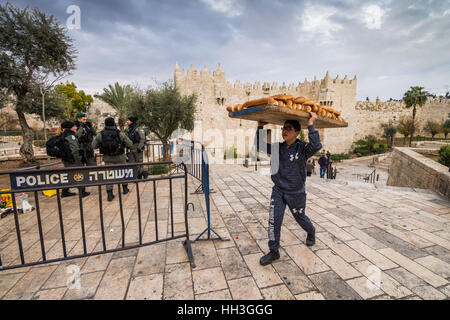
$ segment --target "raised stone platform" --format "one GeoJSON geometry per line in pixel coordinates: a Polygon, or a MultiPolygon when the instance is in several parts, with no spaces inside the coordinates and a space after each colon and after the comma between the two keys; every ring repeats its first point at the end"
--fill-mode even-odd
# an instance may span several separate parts
{"type": "MultiPolygon", "coordinates": [[[[432,191],[418,189],[376,186],[363,183],[338,181],[325,181],[314,176],[307,181],[307,214],[316,226],[318,243],[310,249],[304,243],[306,235],[287,210],[283,223],[281,239],[281,258],[272,265],[261,267],[258,260],[267,250],[268,213],[272,184],[270,179],[242,166],[211,165],[211,186],[217,192],[211,195],[211,217],[214,230],[231,241],[202,241],[192,244],[197,268],[191,268],[181,242],[177,240],[148,247],[37,267],[30,267],[0,272],[0,299],[11,299],[236,299],[450,299],[450,202],[432,191]],[[79,267],[81,274],[80,288],[69,289],[67,285],[70,275],[67,268],[72,265],[79,267]]],[[[81,237],[77,207],[78,197],[62,199],[71,251],[82,251],[81,237]]],[[[93,194],[86,199],[85,212],[89,251],[100,245],[96,188],[88,188],[93,194]]],[[[61,253],[57,222],[55,218],[56,203],[52,208],[50,198],[44,217],[44,235],[50,255],[61,253]]],[[[23,236],[28,246],[27,255],[39,257],[40,249],[38,242],[35,212],[18,216],[25,227],[23,236]]],[[[108,234],[108,245],[118,245],[121,236],[117,197],[111,204],[104,200],[108,234]]],[[[144,238],[151,239],[154,235],[152,188],[150,184],[140,187],[143,204],[144,238]]],[[[133,186],[132,192],[125,196],[126,243],[136,242],[136,194],[133,186]]],[[[190,212],[190,230],[195,236],[205,229],[206,221],[203,195],[189,195],[189,200],[195,204],[195,211],[190,212]]],[[[6,252],[14,252],[14,218],[10,216],[0,221],[0,253],[8,262],[6,252]]],[[[177,185],[175,232],[183,231],[182,213],[183,193],[177,185]]],[[[168,232],[171,226],[167,219],[168,199],[158,202],[158,216],[167,217],[159,224],[161,233],[168,232]]],[[[158,186],[162,198],[167,187],[162,181],[158,186]]],[[[190,179],[190,190],[194,191],[199,182],[190,179]]]]}

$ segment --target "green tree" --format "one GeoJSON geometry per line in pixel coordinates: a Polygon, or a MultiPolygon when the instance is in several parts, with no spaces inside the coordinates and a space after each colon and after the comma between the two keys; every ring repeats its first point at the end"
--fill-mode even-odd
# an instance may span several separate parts
{"type": "Polygon", "coordinates": [[[122,86],[117,82],[113,85],[115,86],[110,85],[102,90],[105,91],[100,95],[95,95],[96,98],[98,98],[107,103],[113,108],[115,109],[119,117],[118,124],[121,130],[123,130],[125,124],[126,118],[129,112],[128,101],[133,90],[130,85],[126,85],[122,86]]]}
{"type": "Polygon", "coordinates": [[[363,139],[361,139],[355,142],[355,145],[361,147],[354,150],[360,149],[367,150],[366,152],[373,153],[375,150],[375,146],[377,141],[376,137],[372,135],[368,135],[363,139]]]}
{"type": "Polygon", "coordinates": [[[195,107],[197,98],[195,94],[182,96],[178,90],[170,80],[154,88],[150,88],[145,91],[135,89],[129,100],[130,114],[139,118],[139,122],[144,125],[160,139],[163,145],[164,155],[164,161],[170,161],[170,150],[169,139],[172,133],[178,129],[184,129],[189,131],[193,130],[194,126],[195,107]]]}
{"type": "Polygon", "coordinates": [[[430,120],[428,120],[425,124],[423,128],[423,130],[431,135],[433,140],[435,135],[439,133],[441,131],[441,127],[442,127],[440,123],[430,120]]]}
{"type": "Polygon", "coordinates": [[[394,125],[392,121],[387,122],[389,123],[385,123],[381,125],[382,129],[383,129],[383,133],[382,137],[386,138],[388,147],[392,147],[394,140],[395,134],[397,133],[397,129],[394,125]]]}
{"type": "Polygon", "coordinates": [[[60,84],[56,86],[56,91],[65,97],[65,101],[66,111],[65,113],[67,118],[74,119],[77,112],[86,112],[88,108],[92,105],[93,101],[92,95],[87,94],[87,96],[83,90],[77,91],[77,86],[73,83],[66,82],[65,84],[60,84]]]}
{"type": "Polygon", "coordinates": [[[444,145],[446,146],[442,146],[439,151],[439,157],[438,162],[450,168],[450,145],[444,145]]]}
{"type": "Polygon", "coordinates": [[[405,117],[400,118],[399,122],[397,126],[397,131],[404,136],[404,140],[403,144],[406,145],[406,140],[409,135],[410,135],[413,121],[412,118],[413,117],[409,117],[403,116],[405,117]]]}
{"type": "Polygon", "coordinates": [[[414,136],[415,128],[415,120],[417,109],[417,107],[419,107],[423,106],[426,102],[427,98],[426,96],[427,92],[423,90],[425,88],[418,86],[413,86],[415,87],[410,87],[410,91],[409,89],[404,95],[403,100],[405,104],[406,108],[413,108],[412,119],[412,123],[410,136],[409,147],[411,147],[414,136]]]}
{"type": "Polygon", "coordinates": [[[450,132],[450,119],[447,119],[442,125],[442,132],[443,132],[445,136],[445,140],[447,140],[447,137],[450,132]]]}
{"type": "Polygon", "coordinates": [[[20,149],[21,157],[27,162],[35,162],[33,147],[34,132],[28,125],[25,114],[42,114],[42,101],[36,109],[36,102],[40,100],[39,80],[50,73],[56,78],[76,68],[74,62],[76,51],[72,45],[72,40],[66,35],[66,31],[52,15],[48,15],[36,9],[31,10],[27,7],[23,9],[17,8],[8,3],[0,6],[0,90],[5,90],[7,97],[11,96],[13,106],[17,114],[23,134],[23,143],[20,149]]]}

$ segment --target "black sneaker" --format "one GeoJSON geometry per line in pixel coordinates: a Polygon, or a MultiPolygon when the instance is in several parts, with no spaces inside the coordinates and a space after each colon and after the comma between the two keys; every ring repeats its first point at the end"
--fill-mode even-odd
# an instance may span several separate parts
{"type": "Polygon", "coordinates": [[[270,264],[274,261],[280,258],[280,256],[279,251],[275,251],[271,250],[270,251],[267,255],[263,256],[260,260],[260,264],[264,266],[270,264]]]}
{"type": "Polygon", "coordinates": [[[65,191],[61,192],[61,198],[70,197],[70,196],[74,196],[77,194],[72,192],[71,192],[67,190],[68,191],[65,191]]]}
{"type": "Polygon", "coordinates": [[[130,191],[126,185],[122,185],[123,189],[123,194],[125,195],[129,193],[130,191]]]}
{"type": "Polygon", "coordinates": [[[108,197],[107,198],[108,201],[112,201],[115,197],[114,198],[113,190],[107,190],[108,197]]]}
{"type": "Polygon", "coordinates": [[[83,191],[81,194],[81,195],[83,198],[89,196],[90,194],[90,192],[83,191]]]}
{"type": "Polygon", "coordinates": [[[311,233],[313,234],[308,234],[306,240],[306,245],[309,246],[313,246],[315,243],[315,233],[311,233]]]}

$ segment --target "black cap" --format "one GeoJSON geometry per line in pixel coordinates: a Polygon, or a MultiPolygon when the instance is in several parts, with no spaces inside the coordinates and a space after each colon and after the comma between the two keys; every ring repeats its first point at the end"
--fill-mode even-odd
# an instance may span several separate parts
{"type": "Polygon", "coordinates": [[[291,124],[295,130],[295,131],[299,131],[301,130],[301,126],[299,122],[300,121],[294,120],[287,120],[286,119],[285,124],[291,124]]]}
{"type": "Polygon", "coordinates": [[[106,118],[105,121],[105,126],[115,126],[115,122],[114,118],[108,117],[110,118],[106,118]]]}
{"type": "Polygon", "coordinates": [[[133,123],[137,123],[138,119],[137,117],[129,117],[128,120],[129,120],[133,123]]]}
{"type": "Polygon", "coordinates": [[[75,123],[71,121],[66,121],[62,123],[61,126],[64,129],[70,129],[75,126],[75,123]]]}

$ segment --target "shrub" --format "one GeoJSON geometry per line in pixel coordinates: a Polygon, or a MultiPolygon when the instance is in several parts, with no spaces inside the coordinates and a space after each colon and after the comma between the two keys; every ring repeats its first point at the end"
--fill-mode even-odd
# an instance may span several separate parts
{"type": "Polygon", "coordinates": [[[349,154],[343,153],[341,154],[332,154],[330,157],[330,159],[336,162],[340,162],[341,160],[345,160],[350,158],[349,154]]]}
{"type": "Polygon", "coordinates": [[[450,168],[450,145],[444,145],[446,146],[442,146],[439,151],[439,157],[438,162],[450,168]]]}
{"type": "Polygon", "coordinates": [[[236,147],[230,147],[226,152],[224,155],[224,159],[236,159],[238,158],[237,149],[236,147]]]}
{"type": "Polygon", "coordinates": [[[168,171],[168,166],[163,164],[157,164],[155,165],[151,165],[149,171],[149,175],[156,175],[163,174],[167,174],[169,170],[168,171]]]}
{"type": "Polygon", "coordinates": [[[22,131],[18,130],[7,130],[6,132],[2,130],[0,132],[0,136],[20,136],[22,135],[22,131]]]}
{"type": "Polygon", "coordinates": [[[362,147],[358,147],[354,149],[354,153],[360,154],[363,155],[369,154],[371,152],[367,149],[362,147]]]}
{"type": "Polygon", "coordinates": [[[33,142],[34,146],[44,148],[46,147],[46,141],[44,140],[34,140],[33,142]]]}

